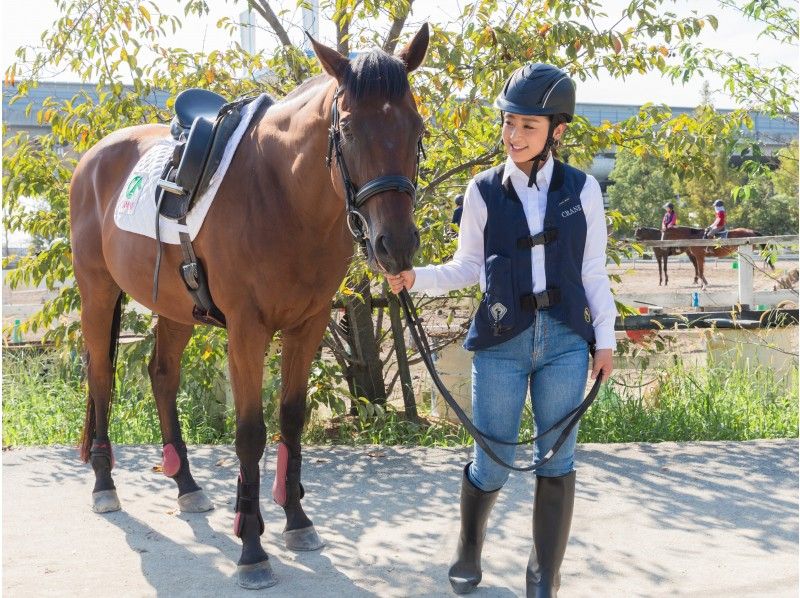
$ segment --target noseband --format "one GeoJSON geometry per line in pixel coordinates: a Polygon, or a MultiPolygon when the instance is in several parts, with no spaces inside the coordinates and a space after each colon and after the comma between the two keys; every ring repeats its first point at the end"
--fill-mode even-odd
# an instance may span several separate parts
{"type": "Polygon", "coordinates": [[[388,191],[397,191],[407,193],[411,198],[413,207],[416,203],[416,185],[420,161],[425,155],[421,136],[418,141],[414,181],[403,175],[388,175],[375,178],[369,181],[359,188],[352,182],[344,160],[341,145],[341,132],[339,119],[338,101],[345,91],[342,87],[338,87],[333,97],[331,113],[331,125],[329,129],[328,148],[326,160],[327,168],[331,168],[334,155],[341,176],[345,192],[345,206],[347,214],[347,224],[355,240],[365,247],[370,238],[369,227],[365,217],[358,211],[372,196],[388,191]]]}

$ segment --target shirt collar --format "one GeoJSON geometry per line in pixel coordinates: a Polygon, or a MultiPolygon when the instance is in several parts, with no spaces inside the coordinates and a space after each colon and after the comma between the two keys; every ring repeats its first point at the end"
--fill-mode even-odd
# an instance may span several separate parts
{"type": "MultiPolygon", "coordinates": [[[[513,182],[519,182],[521,187],[527,187],[529,176],[522,171],[509,156],[505,161],[505,165],[502,183],[505,184],[511,177],[513,182]]],[[[554,165],[552,153],[550,153],[543,167],[537,173],[536,182],[540,189],[548,190],[552,176],[554,165]]]]}

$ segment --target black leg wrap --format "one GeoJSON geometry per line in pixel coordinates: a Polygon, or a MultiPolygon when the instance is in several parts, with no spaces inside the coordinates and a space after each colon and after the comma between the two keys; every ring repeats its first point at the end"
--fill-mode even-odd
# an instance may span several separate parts
{"type": "Polygon", "coordinates": [[[287,494],[287,504],[291,504],[295,500],[299,501],[303,498],[305,494],[303,485],[300,481],[302,461],[302,454],[295,456],[290,456],[288,461],[286,478],[287,494]]]}
{"type": "Polygon", "coordinates": [[[243,519],[238,515],[257,515],[259,523],[259,535],[263,535],[265,528],[264,521],[260,511],[259,499],[260,483],[247,483],[243,482],[243,477],[240,473],[237,483],[237,495],[235,505],[235,511],[237,515],[235,523],[235,534],[240,538],[243,534],[243,519]]]}
{"type": "MultiPolygon", "coordinates": [[[[110,475],[114,462],[111,446],[108,441],[103,441],[99,442],[95,439],[90,450],[90,462],[93,469],[98,476],[108,476],[110,480],[110,475]]],[[[115,488],[112,481],[110,489],[115,488]]]]}

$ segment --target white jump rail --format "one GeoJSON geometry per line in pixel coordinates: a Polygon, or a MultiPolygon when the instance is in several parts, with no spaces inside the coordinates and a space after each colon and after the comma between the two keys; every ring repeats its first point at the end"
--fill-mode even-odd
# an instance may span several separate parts
{"type": "Polygon", "coordinates": [[[647,247],[660,248],[699,246],[711,247],[738,246],[738,256],[739,260],[738,277],[739,287],[738,292],[739,304],[751,306],[754,300],[753,280],[754,276],[754,261],[753,246],[766,244],[785,245],[798,245],[798,235],[776,235],[774,236],[746,237],[740,238],[684,239],[641,241],[634,241],[639,244],[647,247]]]}

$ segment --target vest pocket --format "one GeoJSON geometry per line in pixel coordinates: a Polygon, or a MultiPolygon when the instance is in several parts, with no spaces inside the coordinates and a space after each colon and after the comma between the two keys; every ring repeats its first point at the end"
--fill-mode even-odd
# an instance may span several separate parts
{"type": "Polygon", "coordinates": [[[495,254],[488,257],[486,261],[486,291],[483,297],[481,308],[494,336],[499,336],[515,327],[516,321],[516,315],[518,298],[515,293],[511,258],[495,254]]]}

